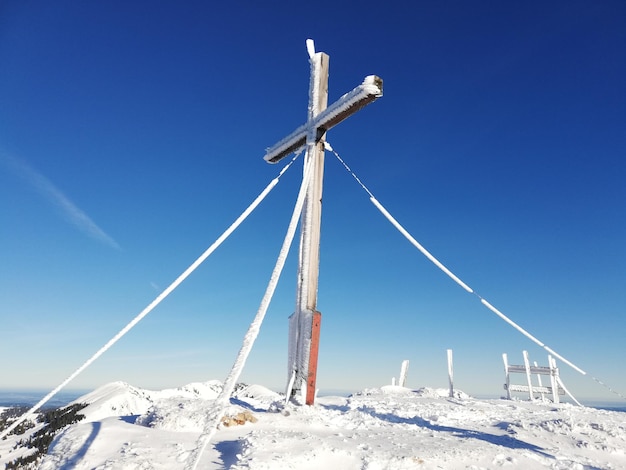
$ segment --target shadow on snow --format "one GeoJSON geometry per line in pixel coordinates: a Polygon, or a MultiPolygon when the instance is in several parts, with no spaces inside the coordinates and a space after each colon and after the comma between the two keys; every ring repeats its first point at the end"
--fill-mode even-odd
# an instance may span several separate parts
{"type": "MultiPolygon", "coordinates": [[[[80,448],[72,458],[59,468],[59,470],[70,470],[74,469],[79,462],[84,458],[88,450],[92,444],[95,440],[100,431],[101,427],[101,422],[91,422],[91,431],[88,437],[83,443],[80,448]]],[[[53,449],[49,449],[49,452],[53,449]]]]}
{"type": "Polygon", "coordinates": [[[555,459],[554,456],[546,452],[540,447],[523,441],[507,435],[499,435],[478,431],[434,424],[429,421],[418,416],[410,418],[405,418],[392,414],[377,413],[375,410],[365,407],[359,409],[375,418],[393,423],[398,423],[414,425],[434,431],[449,433],[464,439],[478,439],[496,445],[513,449],[523,449],[531,451],[551,459],[555,459]]]}
{"type": "Polygon", "coordinates": [[[242,442],[238,440],[232,440],[230,441],[221,441],[216,443],[214,447],[220,454],[220,458],[224,466],[222,467],[226,470],[230,469],[238,463],[238,457],[242,450],[242,442]]]}

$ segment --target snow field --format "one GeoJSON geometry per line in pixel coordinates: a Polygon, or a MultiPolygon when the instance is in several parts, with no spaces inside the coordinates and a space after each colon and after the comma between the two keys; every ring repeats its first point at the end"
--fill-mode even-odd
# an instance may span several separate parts
{"type": "MultiPolygon", "coordinates": [[[[570,470],[626,468],[626,421],[623,413],[561,404],[499,400],[477,400],[458,391],[454,398],[447,398],[447,390],[424,388],[416,390],[390,386],[365,390],[350,397],[319,397],[314,407],[287,405],[282,408],[283,396],[258,385],[238,387],[231,399],[226,415],[248,410],[258,421],[240,426],[220,427],[201,460],[199,468],[240,470],[327,469],[364,470],[401,469],[492,469],[509,468],[570,470]]],[[[204,421],[221,388],[221,382],[211,381],[174,390],[147,391],[119,382],[107,385],[76,401],[91,403],[84,411],[87,419],[71,426],[57,436],[41,466],[41,470],[73,469],[182,469],[204,425],[204,421]]]]}

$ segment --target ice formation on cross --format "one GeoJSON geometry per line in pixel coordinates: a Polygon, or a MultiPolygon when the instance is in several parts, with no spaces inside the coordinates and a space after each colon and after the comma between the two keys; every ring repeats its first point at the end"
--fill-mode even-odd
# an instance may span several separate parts
{"type": "Polygon", "coordinates": [[[264,159],[269,163],[276,163],[291,153],[306,146],[305,163],[313,162],[313,171],[302,216],[297,295],[295,313],[290,317],[289,332],[288,370],[287,398],[296,398],[299,391],[303,391],[303,400],[308,404],[313,404],[315,395],[317,360],[321,314],[317,309],[317,295],[319,264],[319,252],[324,151],[325,147],[324,137],[327,131],[382,95],[382,79],[374,75],[367,76],[361,84],[327,107],[328,71],[328,56],[321,52],[315,52],[314,40],[308,39],[306,43],[311,65],[308,114],[307,121],[267,150],[264,159]]]}

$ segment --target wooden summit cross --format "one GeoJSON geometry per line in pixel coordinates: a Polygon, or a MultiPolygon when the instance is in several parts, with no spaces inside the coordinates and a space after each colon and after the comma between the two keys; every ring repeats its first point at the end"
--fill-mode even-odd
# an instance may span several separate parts
{"type": "Polygon", "coordinates": [[[313,41],[309,39],[307,45],[311,67],[308,114],[307,122],[283,139],[267,150],[264,159],[269,163],[275,163],[306,145],[305,168],[310,161],[313,165],[311,177],[301,218],[301,231],[295,312],[289,318],[288,398],[294,397],[306,387],[306,404],[313,405],[315,396],[321,313],[317,311],[317,301],[322,192],[325,142],[325,132],[376,99],[382,96],[382,79],[376,76],[369,76],[364,79],[363,83],[327,107],[328,89],[328,74],[329,56],[323,52],[315,53],[313,41]]]}

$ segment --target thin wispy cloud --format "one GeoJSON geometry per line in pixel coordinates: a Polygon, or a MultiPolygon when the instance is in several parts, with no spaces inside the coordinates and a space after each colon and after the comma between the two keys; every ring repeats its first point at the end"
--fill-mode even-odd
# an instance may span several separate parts
{"type": "Polygon", "coordinates": [[[121,249],[118,243],[95,223],[91,218],[57,188],[50,180],[33,168],[25,161],[16,157],[4,153],[0,153],[0,160],[9,168],[22,178],[48,201],[58,208],[65,219],[81,231],[93,239],[105,244],[116,249],[121,249]]]}

